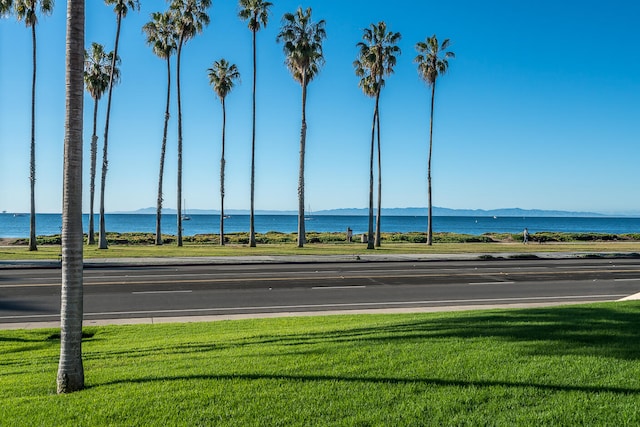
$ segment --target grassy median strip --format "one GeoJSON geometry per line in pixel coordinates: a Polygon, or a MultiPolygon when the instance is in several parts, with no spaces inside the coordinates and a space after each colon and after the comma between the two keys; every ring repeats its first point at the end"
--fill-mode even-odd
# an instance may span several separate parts
{"type": "MultiPolygon", "coordinates": [[[[453,235],[448,233],[440,233],[433,246],[406,240],[392,240],[395,239],[408,239],[411,234],[399,234],[383,240],[381,247],[374,250],[367,250],[366,245],[359,242],[349,243],[329,240],[336,233],[328,233],[318,242],[306,244],[304,248],[297,248],[294,236],[278,234],[280,239],[291,238],[293,241],[280,241],[273,237],[254,248],[242,243],[230,243],[224,246],[201,239],[185,243],[184,247],[178,247],[172,243],[156,246],[146,240],[150,235],[139,236],[130,232],[113,239],[108,249],[102,251],[95,246],[85,246],[84,253],[85,258],[201,257],[214,256],[294,256],[350,255],[357,256],[374,254],[378,255],[395,254],[494,254],[509,253],[524,254],[540,252],[575,252],[611,254],[631,254],[640,257],[640,240],[630,236],[616,240],[611,235],[604,236],[595,234],[575,236],[567,234],[558,235],[553,240],[540,243],[533,242],[526,245],[509,235],[494,235],[490,239],[486,236],[453,235]]],[[[38,247],[38,251],[30,252],[25,244],[17,244],[13,241],[0,246],[0,260],[60,260],[61,250],[59,243],[55,243],[60,236],[45,239],[38,247]]]]}
{"type": "Polygon", "coordinates": [[[84,343],[86,390],[67,396],[54,395],[59,343],[56,330],[0,331],[0,420],[2,425],[204,425],[267,426],[288,425],[639,425],[640,417],[640,302],[629,302],[521,310],[496,310],[453,313],[308,317],[227,321],[207,323],[88,327],[84,343]]]}

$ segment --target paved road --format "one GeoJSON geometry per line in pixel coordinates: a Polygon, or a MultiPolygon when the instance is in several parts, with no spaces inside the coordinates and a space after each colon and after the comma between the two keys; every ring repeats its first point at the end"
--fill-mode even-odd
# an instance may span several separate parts
{"type": "MultiPolygon", "coordinates": [[[[355,312],[366,310],[399,310],[416,311],[494,306],[546,305],[565,303],[617,300],[640,292],[640,259],[536,259],[532,260],[472,260],[377,262],[333,262],[273,264],[269,263],[210,265],[161,265],[139,266],[110,264],[85,268],[85,324],[98,323],[107,319],[111,323],[122,323],[176,320],[229,317],[253,315],[266,316],[286,313],[355,312]]],[[[60,270],[56,268],[18,268],[0,269],[0,327],[35,326],[53,326],[58,324],[60,301],[60,270]]]]}

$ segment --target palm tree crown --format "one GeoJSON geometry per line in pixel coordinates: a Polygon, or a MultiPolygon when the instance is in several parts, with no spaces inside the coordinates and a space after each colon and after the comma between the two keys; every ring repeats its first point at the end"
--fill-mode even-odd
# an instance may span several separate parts
{"type": "MultiPolygon", "coordinates": [[[[37,16],[38,9],[41,15],[48,15],[52,13],[54,5],[54,0],[15,0],[14,7],[16,18],[20,21],[24,21],[27,27],[31,27],[37,25],[38,21],[37,16]]],[[[12,0],[3,0],[4,3],[3,8],[8,10],[11,6],[12,0]]]]}
{"type": "Polygon", "coordinates": [[[12,0],[0,0],[0,17],[3,17],[9,15],[11,11],[12,4],[12,0]]]}
{"type": "Polygon", "coordinates": [[[446,50],[450,45],[450,40],[446,39],[439,45],[436,35],[429,37],[423,42],[416,43],[416,49],[419,53],[413,61],[418,64],[418,72],[421,78],[430,86],[434,84],[438,76],[445,74],[448,68],[448,58],[455,58],[455,53],[446,50]]]}
{"type": "Polygon", "coordinates": [[[371,24],[369,28],[364,28],[363,41],[357,44],[359,51],[358,57],[354,63],[356,75],[361,78],[359,85],[367,96],[375,96],[378,91],[384,86],[385,82],[384,77],[392,74],[397,61],[396,57],[401,51],[397,44],[401,37],[400,33],[387,32],[387,27],[385,22],[380,22],[377,24],[371,24]]]}
{"type": "Polygon", "coordinates": [[[175,25],[172,14],[168,12],[163,13],[159,12],[155,12],[151,14],[151,21],[145,24],[142,28],[147,37],[146,43],[151,46],[154,54],[162,59],[168,59],[177,48],[175,25]]]}
{"type": "Polygon", "coordinates": [[[209,81],[218,97],[222,101],[234,87],[236,81],[240,79],[240,74],[236,65],[230,63],[224,59],[220,59],[219,61],[215,61],[212,67],[208,69],[209,81]]]}
{"type": "Polygon", "coordinates": [[[295,13],[286,13],[283,17],[283,25],[280,32],[277,37],[277,42],[284,41],[283,49],[286,57],[285,62],[295,80],[302,84],[307,84],[316,76],[320,68],[324,63],[324,59],[322,45],[322,41],[326,38],[325,21],[321,20],[315,24],[311,19],[311,8],[307,8],[304,12],[300,6],[295,13]]]}
{"type": "Polygon", "coordinates": [[[243,20],[248,22],[249,29],[254,33],[260,30],[261,27],[266,27],[268,21],[269,9],[273,4],[270,2],[262,0],[240,0],[239,3],[241,9],[238,16],[243,20]]]}
{"type": "MultiPolygon", "coordinates": [[[[106,53],[103,46],[99,43],[93,42],[90,51],[85,51],[85,57],[84,80],[86,89],[94,100],[99,100],[108,88],[114,52],[106,53]]],[[[120,71],[117,66],[120,62],[120,58],[116,58],[116,68],[114,68],[114,84],[119,83],[120,71]]]]}
{"type": "Polygon", "coordinates": [[[183,43],[192,38],[203,31],[203,28],[209,24],[210,20],[207,10],[211,5],[211,0],[173,0],[170,6],[171,11],[174,13],[174,22],[176,34],[178,35],[179,43],[183,43]]]}
{"type": "Polygon", "coordinates": [[[140,10],[140,5],[139,0],[104,0],[106,5],[114,5],[114,11],[118,16],[125,17],[130,9],[136,10],[140,10]]]}

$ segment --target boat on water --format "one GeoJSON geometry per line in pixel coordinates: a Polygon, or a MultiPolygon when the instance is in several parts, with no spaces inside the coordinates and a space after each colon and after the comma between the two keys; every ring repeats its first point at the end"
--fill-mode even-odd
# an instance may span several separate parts
{"type": "Polygon", "coordinates": [[[191,219],[187,212],[186,204],[186,200],[184,201],[185,209],[185,213],[182,214],[182,219],[183,221],[187,221],[191,220],[191,219]]]}
{"type": "Polygon", "coordinates": [[[311,209],[310,204],[307,208],[308,216],[307,214],[304,218],[305,221],[309,221],[314,219],[313,217],[313,213],[311,209]]]}

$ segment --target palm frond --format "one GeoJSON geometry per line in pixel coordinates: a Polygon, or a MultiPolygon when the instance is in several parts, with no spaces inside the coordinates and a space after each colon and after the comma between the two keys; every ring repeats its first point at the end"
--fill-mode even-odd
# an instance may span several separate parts
{"type": "Polygon", "coordinates": [[[446,73],[449,65],[448,58],[455,58],[455,54],[450,51],[446,51],[450,45],[450,40],[446,39],[440,44],[439,44],[435,33],[432,37],[427,37],[425,41],[416,43],[415,48],[418,54],[414,60],[417,66],[419,76],[430,86],[434,84],[438,76],[446,73]]]}
{"type": "Polygon", "coordinates": [[[312,9],[308,8],[304,11],[300,6],[295,13],[286,13],[283,17],[281,30],[277,36],[277,42],[283,42],[283,49],[285,56],[285,63],[295,80],[302,84],[307,84],[313,80],[325,62],[323,52],[322,42],[326,37],[325,21],[321,20],[316,23],[311,20],[312,9]]]}
{"type": "Polygon", "coordinates": [[[130,9],[138,11],[140,10],[140,4],[139,0],[105,0],[105,5],[114,5],[114,11],[118,16],[125,17],[130,9]]]}
{"type": "Polygon", "coordinates": [[[238,14],[239,18],[244,21],[248,21],[248,27],[252,32],[256,32],[267,26],[269,17],[270,9],[273,4],[270,2],[262,0],[240,0],[239,2],[240,10],[238,14]]]}
{"type": "Polygon", "coordinates": [[[240,74],[236,65],[235,64],[231,64],[223,58],[213,63],[212,67],[207,70],[208,71],[209,81],[220,100],[223,101],[233,88],[235,86],[235,82],[240,80],[240,74]]]}
{"type": "Polygon", "coordinates": [[[387,31],[387,24],[383,21],[376,24],[372,24],[367,28],[363,29],[363,41],[357,43],[356,47],[359,51],[357,59],[353,63],[355,70],[356,76],[360,78],[359,86],[367,96],[374,96],[385,84],[384,77],[392,74],[397,61],[397,56],[401,54],[401,51],[397,44],[401,38],[401,34],[387,31]]]}

